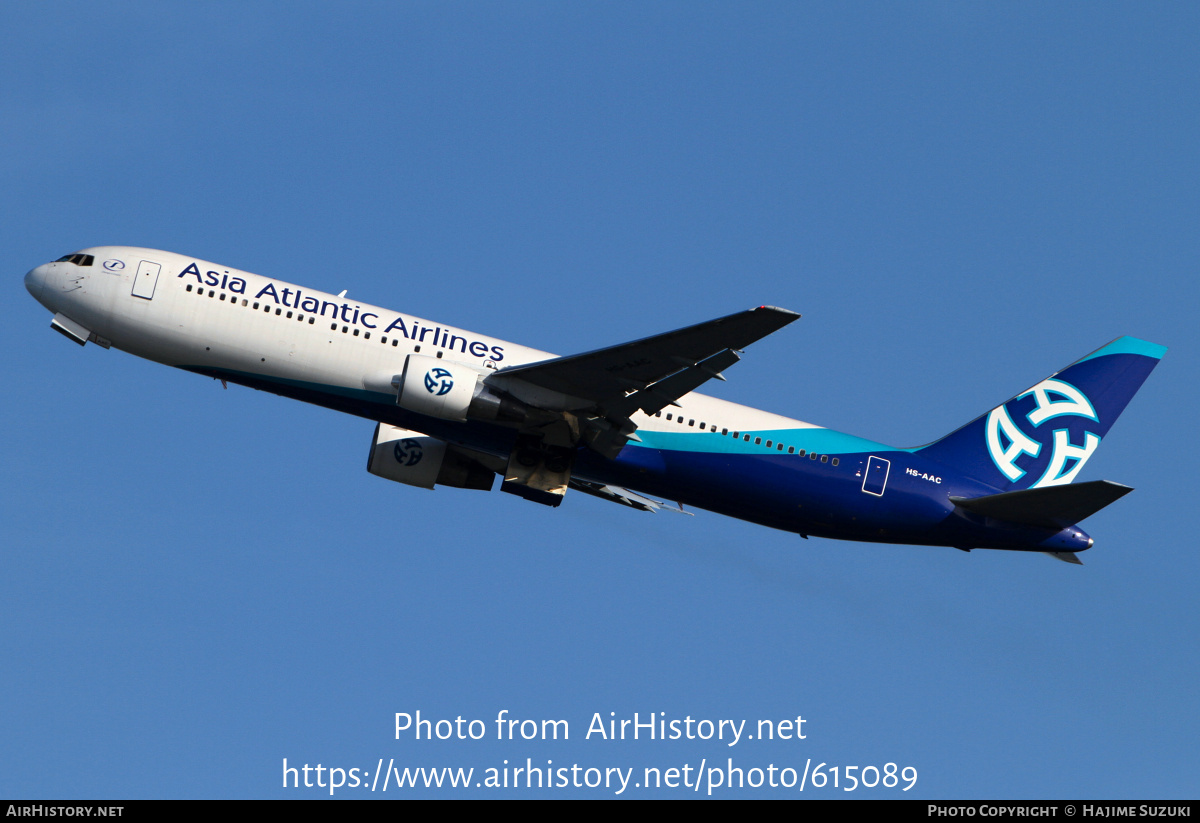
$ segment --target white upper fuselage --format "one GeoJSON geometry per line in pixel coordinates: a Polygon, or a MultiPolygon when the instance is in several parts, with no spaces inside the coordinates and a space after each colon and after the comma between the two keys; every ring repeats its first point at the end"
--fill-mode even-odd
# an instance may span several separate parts
{"type": "MultiPolygon", "coordinates": [[[[146,359],[183,368],[212,369],[320,387],[324,390],[396,394],[391,380],[402,369],[406,356],[415,352],[467,366],[482,373],[552,358],[552,354],[418,317],[169,252],[141,248],[112,246],[91,248],[78,253],[95,257],[91,267],[58,261],[38,266],[25,276],[26,287],[42,304],[85,328],[102,341],[146,359]]],[[[695,393],[681,397],[676,413],[709,430],[718,426],[743,430],[816,428],[806,423],[695,393]]],[[[639,413],[633,418],[641,431],[679,431],[678,424],[639,413]]]]}

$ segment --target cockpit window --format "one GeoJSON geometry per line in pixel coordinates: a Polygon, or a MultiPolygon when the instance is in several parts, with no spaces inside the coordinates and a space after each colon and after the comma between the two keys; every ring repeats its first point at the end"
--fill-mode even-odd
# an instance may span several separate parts
{"type": "Polygon", "coordinates": [[[77,253],[64,256],[53,262],[71,262],[78,266],[92,266],[94,261],[94,256],[88,254],[77,253]]]}

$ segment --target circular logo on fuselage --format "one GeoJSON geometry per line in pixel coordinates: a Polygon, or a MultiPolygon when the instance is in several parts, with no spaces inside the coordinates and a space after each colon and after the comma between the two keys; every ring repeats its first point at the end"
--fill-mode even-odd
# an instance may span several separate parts
{"type": "Polygon", "coordinates": [[[125,267],[125,263],[118,259],[111,259],[103,262],[103,268],[108,271],[113,272],[117,272],[123,270],[125,267]]]}

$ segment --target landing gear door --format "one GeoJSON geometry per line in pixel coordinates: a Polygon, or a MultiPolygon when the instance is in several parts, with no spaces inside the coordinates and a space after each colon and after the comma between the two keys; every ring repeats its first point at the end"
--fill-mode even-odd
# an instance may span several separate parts
{"type": "Polygon", "coordinates": [[[531,501],[554,507],[560,504],[567,490],[574,458],[574,447],[548,446],[538,435],[520,434],[517,439],[505,471],[501,491],[515,494],[531,501]]]}
{"type": "Polygon", "coordinates": [[[161,267],[158,263],[143,260],[139,262],[133,285],[132,295],[149,300],[153,297],[161,267]]]}

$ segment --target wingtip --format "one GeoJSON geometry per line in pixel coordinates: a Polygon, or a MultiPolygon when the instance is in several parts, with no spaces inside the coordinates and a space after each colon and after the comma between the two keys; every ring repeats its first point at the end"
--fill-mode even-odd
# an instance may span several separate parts
{"type": "Polygon", "coordinates": [[[790,310],[775,306],[766,305],[762,305],[752,310],[757,311],[769,311],[792,316],[798,318],[802,316],[798,313],[790,310]]]}

